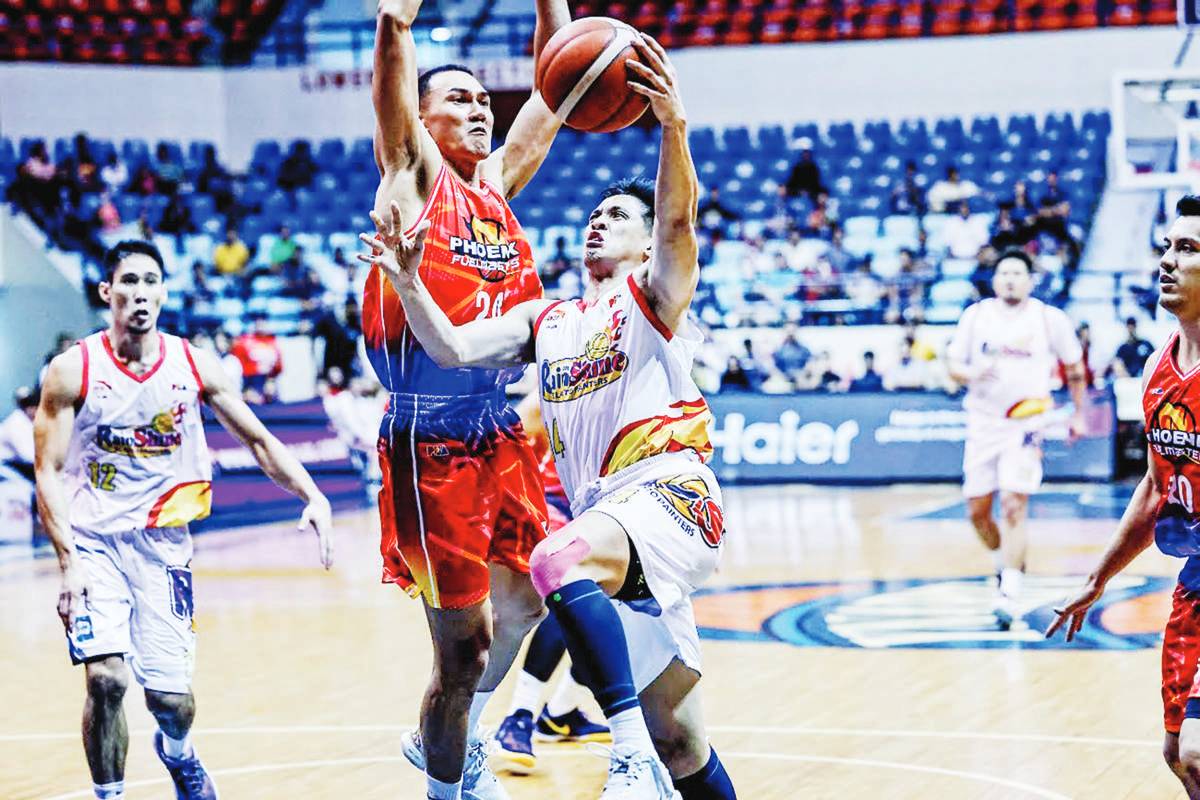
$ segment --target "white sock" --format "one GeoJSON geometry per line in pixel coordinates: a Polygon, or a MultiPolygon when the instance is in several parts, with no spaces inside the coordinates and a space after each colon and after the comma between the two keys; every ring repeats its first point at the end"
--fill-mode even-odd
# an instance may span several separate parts
{"type": "Polygon", "coordinates": [[[1010,598],[1015,598],[1020,595],[1022,588],[1024,574],[1021,570],[1010,567],[1006,567],[1001,571],[1000,584],[1000,589],[1001,593],[1010,598]]]}
{"type": "Polygon", "coordinates": [[[607,720],[612,731],[614,748],[630,749],[640,752],[654,752],[654,747],[646,726],[642,710],[640,706],[635,707],[618,713],[607,720]]]}
{"type": "Polygon", "coordinates": [[[509,711],[509,716],[520,710],[528,711],[535,717],[540,709],[541,699],[547,683],[538,679],[522,669],[518,676],[509,711]]]}
{"type": "Polygon", "coordinates": [[[428,800],[460,800],[462,783],[461,779],[453,783],[444,783],[432,777],[427,776],[427,796],[428,800]]]}
{"type": "Polygon", "coordinates": [[[123,800],[124,796],[124,780],[102,784],[94,784],[94,792],[97,800],[123,800]]]}
{"type": "Polygon", "coordinates": [[[472,741],[481,737],[477,735],[479,721],[483,711],[495,690],[491,691],[475,691],[469,711],[468,724],[468,740],[472,741]]]}
{"type": "Polygon", "coordinates": [[[998,575],[1004,570],[1004,560],[1001,547],[991,551],[994,565],[994,572],[998,575]]]}
{"type": "Polygon", "coordinates": [[[547,705],[549,714],[553,716],[559,716],[573,710],[579,706],[580,688],[568,669],[557,683],[555,690],[547,705]]]}
{"type": "Polygon", "coordinates": [[[189,731],[183,739],[175,740],[164,732],[162,740],[164,754],[170,758],[177,759],[188,756],[192,753],[192,745],[189,731]]]}

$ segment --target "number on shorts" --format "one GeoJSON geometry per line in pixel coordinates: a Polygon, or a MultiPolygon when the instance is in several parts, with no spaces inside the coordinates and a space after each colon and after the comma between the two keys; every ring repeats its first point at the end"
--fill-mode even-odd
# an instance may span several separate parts
{"type": "Polygon", "coordinates": [[[117,472],[115,465],[93,461],[88,464],[89,477],[92,485],[96,488],[103,491],[111,492],[115,490],[114,482],[117,472]]]}
{"type": "Polygon", "coordinates": [[[1170,477],[1168,483],[1167,503],[1179,505],[1186,509],[1188,513],[1193,513],[1194,508],[1193,497],[1193,488],[1185,476],[1176,474],[1170,477]]]}
{"type": "Polygon", "coordinates": [[[479,310],[475,319],[480,320],[491,317],[493,318],[501,316],[503,312],[503,305],[505,297],[505,291],[498,292],[494,299],[489,296],[487,292],[481,291],[476,294],[475,305],[479,310]]]}

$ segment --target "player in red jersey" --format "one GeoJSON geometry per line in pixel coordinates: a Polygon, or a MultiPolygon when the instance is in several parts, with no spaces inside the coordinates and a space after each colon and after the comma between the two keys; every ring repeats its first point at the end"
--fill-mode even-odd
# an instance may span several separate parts
{"type": "MultiPolygon", "coordinates": [[[[526,633],[545,609],[528,577],[530,551],[545,535],[546,510],[536,461],[503,389],[519,372],[494,369],[439,369],[408,331],[400,298],[376,268],[368,279],[363,298],[363,331],[370,361],[391,397],[380,440],[383,579],[422,597],[434,645],[434,672],[422,706],[420,734],[404,736],[404,753],[427,774],[430,798],[503,798],[505,792],[487,767],[484,741],[475,724],[485,703],[507,671],[526,633]]],[[[451,64],[418,75],[412,26],[421,0],[381,0],[378,13],[372,89],[376,117],[375,154],[381,177],[374,208],[385,214],[395,202],[408,220],[431,225],[419,276],[439,305],[456,324],[494,315],[542,294],[529,244],[507,202],[534,176],[561,124],[536,91],[517,114],[504,146],[492,152],[493,115],[488,92],[467,68],[451,64]]],[[[534,55],[570,17],[565,0],[537,0],[534,55]]]]}
{"type": "Polygon", "coordinates": [[[1058,612],[1047,632],[1048,637],[1065,624],[1068,641],[1082,627],[1091,606],[1101,597],[1107,582],[1154,542],[1167,555],[1187,558],[1174,593],[1172,611],[1165,633],[1162,655],[1162,689],[1165,728],[1164,757],[1193,800],[1200,798],[1200,595],[1200,518],[1194,497],[1200,490],[1200,313],[1200,196],[1184,196],[1177,205],[1177,217],[1168,231],[1160,268],[1160,305],[1178,319],[1179,330],[1148,360],[1143,380],[1143,408],[1148,449],[1148,469],[1131,498],[1114,537],[1081,591],[1058,612]]]}

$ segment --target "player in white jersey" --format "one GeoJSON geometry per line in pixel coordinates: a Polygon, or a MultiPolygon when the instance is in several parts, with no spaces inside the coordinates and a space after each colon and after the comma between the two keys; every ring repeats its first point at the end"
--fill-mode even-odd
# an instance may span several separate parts
{"type": "Polygon", "coordinates": [[[1025,529],[1029,495],[1036,493],[1042,481],[1042,432],[1051,416],[1053,375],[1062,362],[1075,408],[1070,424],[1072,435],[1080,434],[1086,393],[1081,348],[1067,314],[1030,296],[1033,286],[1033,261],[1023,250],[1008,250],[1001,254],[994,268],[993,285],[996,297],[979,301],[965,310],[947,350],[950,376],[969,388],[963,405],[967,413],[963,492],[967,499],[968,516],[981,540],[994,555],[999,582],[994,611],[1001,626],[1007,628],[1014,620],[1026,565],[1027,537],[1025,529]],[[995,493],[1000,492],[1001,524],[992,517],[995,493]]]}
{"type": "Polygon", "coordinates": [[[374,255],[359,257],[382,268],[403,301],[411,329],[438,365],[508,367],[536,361],[542,410],[555,458],[575,519],[536,547],[530,562],[532,580],[559,623],[571,655],[609,721],[615,743],[603,798],[734,798],[734,789],[704,732],[699,699],[699,646],[689,597],[714,570],[724,535],[720,491],[703,459],[710,453],[708,408],[690,377],[692,358],[701,337],[686,317],[698,279],[695,221],[698,188],[673,71],[661,46],[645,35],[635,43],[644,66],[630,63],[633,90],[647,96],[663,128],[657,182],[623,181],[609,188],[587,222],[584,260],[591,280],[585,299],[569,303],[529,300],[500,317],[455,327],[434,302],[417,273],[427,226],[418,227],[410,241],[396,206],[388,223],[376,217],[376,238],[363,234],[374,255]]]}
{"type": "Polygon", "coordinates": [[[321,560],[327,569],[332,560],[330,505],[295,456],[263,426],[239,397],[215,357],[156,329],[165,294],[162,257],[151,243],[127,240],[109,250],[104,259],[105,279],[98,288],[112,315],[111,325],[52,360],[46,373],[35,428],[38,507],[63,573],[57,610],[66,629],[71,660],[85,667],[87,696],[83,714],[83,741],[97,799],[123,798],[127,732],[122,703],[128,683],[127,663],[144,689],[147,707],[158,723],[153,746],[173,779],[179,800],[216,798],[216,789],[196,755],[189,734],[195,711],[191,685],[195,651],[189,523],[209,514],[211,467],[198,403],[207,402],[223,425],[251,450],[261,467],[276,483],[306,502],[298,527],[318,534],[321,560]]]}

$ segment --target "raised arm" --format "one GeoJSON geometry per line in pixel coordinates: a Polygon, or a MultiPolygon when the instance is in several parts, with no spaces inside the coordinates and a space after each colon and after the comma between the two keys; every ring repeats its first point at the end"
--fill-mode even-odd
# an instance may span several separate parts
{"type": "Polygon", "coordinates": [[[330,504],[295,455],[266,428],[232,387],[216,357],[207,351],[192,349],[198,375],[203,384],[202,391],[204,397],[223,426],[249,449],[260,467],[277,485],[301,499],[306,504],[297,527],[301,530],[311,527],[318,537],[320,561],[328,570],[332,563],[332,528],[330,504]]]}
{"type": "Polygon", "coordinates": [[[411,238],[406,238],[399,208],[394,202],[391,206],[391,219],[386,221],[371,211],[377,227],[377,235],[361,234],[360,239],[372,250],[370,254],[359,254],[358,258],[381,269],[401,299],[408,325],[428,355],[442,368],[473,367],[500,368],[527,364],[533,360],[533,327],[537,316],[553,301],[535,300],[523,302],[499,317],[481,319],[456,327],[432,297],[420,278],[419,267],[430,222],[426,219],[414,232],[411,238]]]}
{"type": "Polygon", "coordinates": [[[420,120],[416,47],[412,32],[412,25],[420,8],[421,0],[379,0],[372,80],[372,97],[376,119],[374,146],[376,161],[382,175],[416,168],[423,160],[440,158],[436,145],[420,120]]]}
{"type": "MultiPolygon", "coordinates": [[[[562,123],[549,108],[535,86],[532,94],[519,111],[508,133],[505,144],[489,157],[485,165],[485,171],[491,179],[498,181],[509,199],[515,197],[532,178],[544,160],[562,123]]],[[[567,0],[536,0],[537,19],[534,36],[534,59],[535,65],[543,48],[556,31],[571,21],[567,0]]]]}
{"type": "Polygon", "coordinates": [[[43,382],[40,403],[34,422],[36,491],[38,512],[57,557],[62,579],[58,602],[58,613],[65,627],[69,628],[74,614],[82,608],[88,589],[85,573],[79,562],[69,519],[69,499],[65,488],[64,466],[75,419],[75,405],[83,395],[83,357],[79,347],[74,347],[54,359],[50,364],[43,382]]]}
{"type": "Polygon", "coordinates": [[[633,43],[643,64],[629,61],[629,69],[636,79],[628,81],[631,88],[649,99],[651,108],[661,124],[661,144],[655,194],[655,217],[653,254],[646,288],[648,296],[661,320],[673,330],[683,321],[689,309],[699,278],[696,226],[699,186],[688,143],[685,111],[678,93],[676,74],[663,48],[649,36],[643,34],[633,43]]]}

